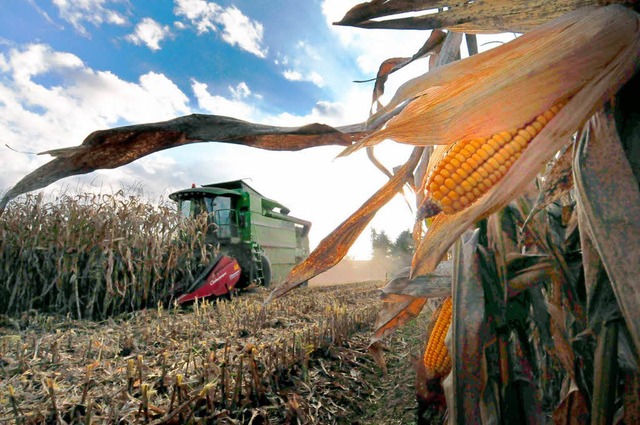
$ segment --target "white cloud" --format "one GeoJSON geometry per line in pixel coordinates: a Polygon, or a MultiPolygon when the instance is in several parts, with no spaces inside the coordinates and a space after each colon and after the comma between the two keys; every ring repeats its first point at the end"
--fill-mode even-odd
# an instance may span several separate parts
{"type": "Polygon", "coordinates": [[[312,71],[304,75],[299,71],[291,69],[286,69],[282,74],[284,78],[290,81],[305,81],[310,82],[314,84],[319,87],[322,87],[326,84],[323,78],[317,71],[312,71]]]}
{"type": "MultiPolygon", "coordinates": [[[[4,82],[0,87],[0,132],[3,136],[3,142],[19,151],[37,152],[79,144],[91,131],[130,123],[151,122],[169,119],[190,112],[187,96],[171,81],[163,75],[151,72],[140,76],[137,82],[126,81],[107,71],[97,71],[89,68],[75,55],[56,51],[44,44],[33,44],[17,49],[11,49],[4,60],[6,64],[0,73],[0,79],[4,82]],[[43,83],[49,76],[56,76],[57,86],[43,83]]],[[[16,183],[18,179],[50,159],[46,156],[27,156],[2,147],[0,166],[3,172],[0,176],[0,190],[16,183]]]]}
{"type": "Polygon", "coordinates": [[[133,33],[125,37],[128,40],[137,45],[145,44],[150,49],[155,51],[160,49],[160,42],[166,38],[171,36],[171,31],[169,26],[160,24],[151,18],[146,17],[142,19],[137,25],[133,33]]]}
{"type": "Polygon", "coordinates": [[[83,35],[88,36],[88,32],[84,26],[84,22],[98,26],[104,23],[119,25],[123,25],[127,22],[124,16],[116,10],[109,7],[109,4],[122,3],[115,0],[53,0],[53,4],[58,8],[59,16],[64,20],[70,23],[77,31],[83,35]]]}
{"type": "Polygon", "coordinates": [[[245,82],[240,82],[235,88],[233,87],[229,87],[229,89],[235,99],[240,99],[248,97],[252,92],[251,91],[248,86],[245,82]]]}
{"type": "Polygon", "coordinates": [[[302,81],[303,77],[301,73],[298,71],[293,70],[289,69],[290,70],[286,70],[282,73],[286,80],[295,81],[302,81]]]}
{"type": "Polygon", "coordinates": [[[199,108],[212,114],[228,116],[245,120],[254,120],[257,113],[256,109],[248,102],[244,100],[252,93],[244,81],[237,86],[228,88],[231,94],[230,98],[219,95],[213,95],[209,93],[207,84],[192,80],[192,88],[198,103],[199,108]]]}
{"type": "Polygon", "coordinates": [[[182,16],[188,19],[196,28],[199,34],[206,33],[210,31],[217,32],[220,28],[222,39],[233,46],[237,46],[244,50],[265,59],[268,49],[262,46],[264,26],[259,22],[252,20],[242,13],[236,6],[222,7],[216,3],[203,0],[174,0],[175,5],[174,12],[177,16],[182,16]]]}

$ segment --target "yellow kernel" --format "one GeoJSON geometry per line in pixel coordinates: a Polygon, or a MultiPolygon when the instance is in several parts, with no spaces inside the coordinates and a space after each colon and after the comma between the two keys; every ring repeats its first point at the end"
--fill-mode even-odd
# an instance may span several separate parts
{"type": "Polygon", "coordinates": [[[470,174],[474,172],[474,168],[472,166],[469,162],[466,162],[461,164],[461,169],[465,171],[468,174],[470,174]]]}
{"type": "Polygon", "coordinates": [[[486,149],[488,147],[484,146],[477,150],[476,154],[480,156],[481,157],[483,161],[487,160],[490,156],[486,149]]]}
{"type": "Polygon", "coordinates": [[[452,174],[451,179],[452,180],[457,184],[460,184],[464,179],[457,173],[459,172],[456,172],[452,174]]]}
{"type": "Polygon", "coordinates": [[[529,134],[531,138],[534,138],[537,134],[537,132],[535,128],[530,125],[527,125],[523,130],[529,134]]]}
{"type": "Polygon", "coordinates": [[[501,149],[505,151],[507,157],[515,154],[517,151],[516,147],[513,146],[513,143],[509,142],[511,143],[504,144],[506,145],[501,149]]]}
{"type": "Polygon", "coordinates": [[[499,164],[503,164],[505,163],[507,158],[505,157],[504,152],[505,154],[504,150],[500,150],[500,151],[495,153],[493,157],[499,164]]]}
{"type": "Polygon", "coordinates": [[[478,173],[479,173],[481,177],[481,178],[477,180],[480,181],[485,178],[488,177],[489,173],[488,170],[482,166],[481,166],[476,169],[478,173]]]}
{"type": "Polygon", "coordinates": [[[470,203],[469,199],[465,196],[461,196],[460,199],[460,203],[464,206],[468,206],[470,203]]]}
{"type": "Polygon", "coordinates": [[[430,192],[432,198],[439,201],[440,200],[444,197],[444,195],[441,191],[437,190],[436,191],[430,192]]]}
{"type": "Polygon", "coordinates": [[[442,205],[441,208],[444,214],[450,214],[454,212],[453,208],[451,206],[447,205],[442,205]]]}
{"type": "Polygon", "coordinates": [[[487,160],[487,164],[491,166],[494,170],[497,170],[500,165],[500,163],[494,158],[496,157],[492,157],[487,160]]]}
{"type": "Polygon", "coordinates": [[[544,125],[538,121],[536,120],[531,123],[531,126],[535,129],[537,133],[536,134],[540,132],[544,127],[544,125]]]}
{"type": "Polygon", "coordinates": [[[431,182],[428,189],[430,193],[431,192],[434,192],[440,188],[438,187],[442,186],[438,184],[434,181],[435,182],[431,182]]]}
{"type": "Polygon", "coordinates": [[[454,172],[455,170],[455,169],[454,165],[450,162],[449,162],[444,165],[444,167],[445,169],[451,172],[454,172]]]}
{"type": "Polygon", "coordinates": [[[483,162],[481,158],[476,154],[478,153],[474,153],[471,157],[467,159],[466,163],[467,163],[474,169],[475,169],[483,162]]]}
{"type": "Polygon", "coordinates": [[[461,183],[462,188],[466,191],[469,192],[472,190],[472,183],[467,179],[461,183]]]}
{"type": "Polygon", "coordinates": [[[447,195],[440,200],[441,207],[450,206],[452,201],[447,195]]]}
{"type": "Polygon", "coordinates": [[[445,179],[450,177],[451,175],[452,174],[448,171],[449,170],[444,169],[440,170],[439,174],[443,176],[445,179]]]}
{"type": "Polygon", "coordinates": [[[469,145],[476,149],[476,150],[480,148],[482,146],[483,142],[481,139],[474,139],[469,142],[469,145]]]}
{"type": "Polygon", "coordinates": [[[510,141],[513,137],[516,134],[513,132],[505,131],[498,134],[504,139],[504,143],[506,143],[510,141]]]}
{"type": "Polygon", "coordinates": [[[545,115],[538,115],[540,116],[536,117],[536,121],[540,123],[542,126],[546,126],[544,125],[548,124],[548,120],[543,116],[545,115]]]}
{"type": "Polygon", "coordinates": [[[481,182],[478,182],[477,187],[481,192],[486,192],[489,188],[483,181],[479,181],[481,182]]]}
{"type": "Polygon", "coordinates": [[[518,135],[519,136],[523,139],[528,143],[531,139],[532,136],[526,131],[523,129],[522,129],[518,131],[518,134],[514,139],[514,140],[518,139],[518,135]]]}
{"type": "Polygon", "coordinates": [[[482,195],[482,191],[477,187],[474,187],[472,191],[476,198],[480,197],[482,195]]]}
{"type": "Polygon", "coordinates": [[[490,146],[496,151],[500,149],[501,145],[501,143],[497,140],[495,139],[495,135],[494,138],[489,139],[487,143],[490,146]]]}
{"type": "Polygon", "coordinates": [[[451,190],[447,195],[447,196],[450,200],[454,201],[458,199],[459,199],[459,195],[455,190],[451,190]]]}
{"type": "Polygon", "coordinates": [[[452,204],[452,208],[456,211],[457,211],[463,208],[460,202],[458,201],[454,201],[452,204]]]}
{"type": "Polygon", "coordinates": [[[455,188],[455,192],[456,192],[460,195],[464,195],[465,193],[465,191],[463,187],[462,186],[458,186],[455,188]]]}
{"type": "Polygon", "coordinates": [[[433,181],[438,184],[441,185],[443,184],[445,179],[444,178],[442,175],[438,174],[437,174],[433,177],[433,181]]]}
{"type": "Polygon", "coordinates": [[[477,148],[470,143],[468,143],[461,151],[462,154],[466,154],[467,157],[472,155],[476,150],[477,148]]]}
{"type": "Polygon", "coordinates": [[[467,179],[472,180],[472,184],[477,184],[477,182],[481,181],[483,177],[482,176],[478,171],[476,171],[471,174],[471,176],[467,179]]]}
{"type": "Polygon", "coordinates": [[[497,183],[497,182],[500,178],[500,177],[497,172],[493,172],[495,173],[490,174],[489,178],[493,184],[497,183]]]}
{"type": "Polygon", "coordinates": [[[498,167],[498,171],[502,177],[508,171],[507,167],[505,165],[501,165],[498,167]]]}
{"type": "Polygon", "coordinates": [[[550,110],[546,110],[548,111],[543,112],[542,116],[548,121],[550,121],[554,118],[555,114],[555,113],[550,110]]]}
{"type": "Polygon", "coordinates": [[[450,164],[457,169],[460,165],[461,164],[460,161],[455,158],[450,158],[450,164]]]}
{"type": "Polygon", "coordinates": [[[444,183],[444,185],[450,189],[454,189],[456,187],[456,183],[451,178],[447,178],[444,183]]]}
{"type": "Polygon", "coordinates": [[[457,153],[454,158],[461,162],[459,163],[464,163],[466,160],[466,156],[460,153],[457,153]]]}
{"type": "Polygon", "coordinates": [[[528,140],[520,134],[518,134],[513,140],[511,143],[515,143],[518,148],[521,149],[522,149],[527,146],[529,139],[528,140]]]}
{"type": "Polygon", "coordinates": [[[485,163],[478,169],[479,171],[483,169],[485,170],[488,175],[489,175],[494,172],[494,167],[487,163],[485,163]]]}
{"type": "Polygon", "coordinates": [[[470,174],[466,172],[462,166],[465,164],[461,164],[461,167],[456,170],[456,173],[461,176],[462,179],[464,179],[470,174]]]}

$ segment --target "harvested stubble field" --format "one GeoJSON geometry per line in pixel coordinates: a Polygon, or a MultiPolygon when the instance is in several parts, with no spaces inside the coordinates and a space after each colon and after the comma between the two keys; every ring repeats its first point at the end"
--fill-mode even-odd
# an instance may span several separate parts
{"type": "Polygon", "coordinates": [[[196,304],[187,309],[147,309],[98,322],[31,313],[15,319],[5,318],[0,329],[1,400],[0,422],[23,424],[46,423],[103,423],[336,424],[395,424],[415,422],[414,374],[411,359],[419,356],[423,346],[428,312],[403,328],[388,341],[387,361],[388,375],[384,376],[367,352],[372,323],[380,306],[378,295],[379,282],[364,282],[338,286],[301,289],[262,308],[268,290],[255,289],[226,301],[196,304]]]}

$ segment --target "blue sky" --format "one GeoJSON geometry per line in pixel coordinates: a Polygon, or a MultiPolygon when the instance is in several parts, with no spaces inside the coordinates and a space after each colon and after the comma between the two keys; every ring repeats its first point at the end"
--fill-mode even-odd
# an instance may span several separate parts
{"type": "MultiPolygon", "coordinates": [[[[80,144],[91,131],[123,125],[159,121],[193,113],[219,114],[267,124],[295,126],[315,122],[339,125],[363,121],[368,115],[372,84],[356,84],[352,81],[374,77],[381,60],[396,56],[412,56],[426,40],[430,32],[368,30],[331,26],[359,1],[336,0],[210,1],[202,0],[31,0],[0,2],[0,194],[50,158],[29,153],[80,144]]],[[[335,146],[296,152],[272,152],[208,142],[156,153],[117,170],[101,170],[85,176],[66,179],[45,189],[53,195],[62,191],[114,191],[133,187],[154,200],[194,182],[200,184],[244,178],[258,190],[290,207],[292,214],[314,222],[310,238],[313,247],[371,195],[387,180],[360,152],[346,159],[334,159],[341,149],[335,146]]],[[[400,196],[374,218],[372,226],[393,236],[412,226],[412,214],[400,196]]],[[[388,142],[378,149],[377,155],[389,168],[401,164],[411,149],[388,142]]],[[[425,59],[394,75],[388,82],[387,93],[409,78],[427,70],[425,59]]],[[[367,257],[370,247],[368,229],[351,252],[358,257],[367,257]]]]}

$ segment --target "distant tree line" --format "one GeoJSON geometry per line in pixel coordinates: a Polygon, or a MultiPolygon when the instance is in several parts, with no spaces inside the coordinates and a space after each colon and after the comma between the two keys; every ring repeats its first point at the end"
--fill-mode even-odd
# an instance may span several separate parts
{"type": "Polygon", "coordinates": [[[371,239],[373,254],[373,260],[395,260],[403,263],[410,264],[415,248],[414,241],[411,232],[408,230],[401,232],[393,242],[384,230],[378,231],[373,227],[371,230],[371,239]]]}

